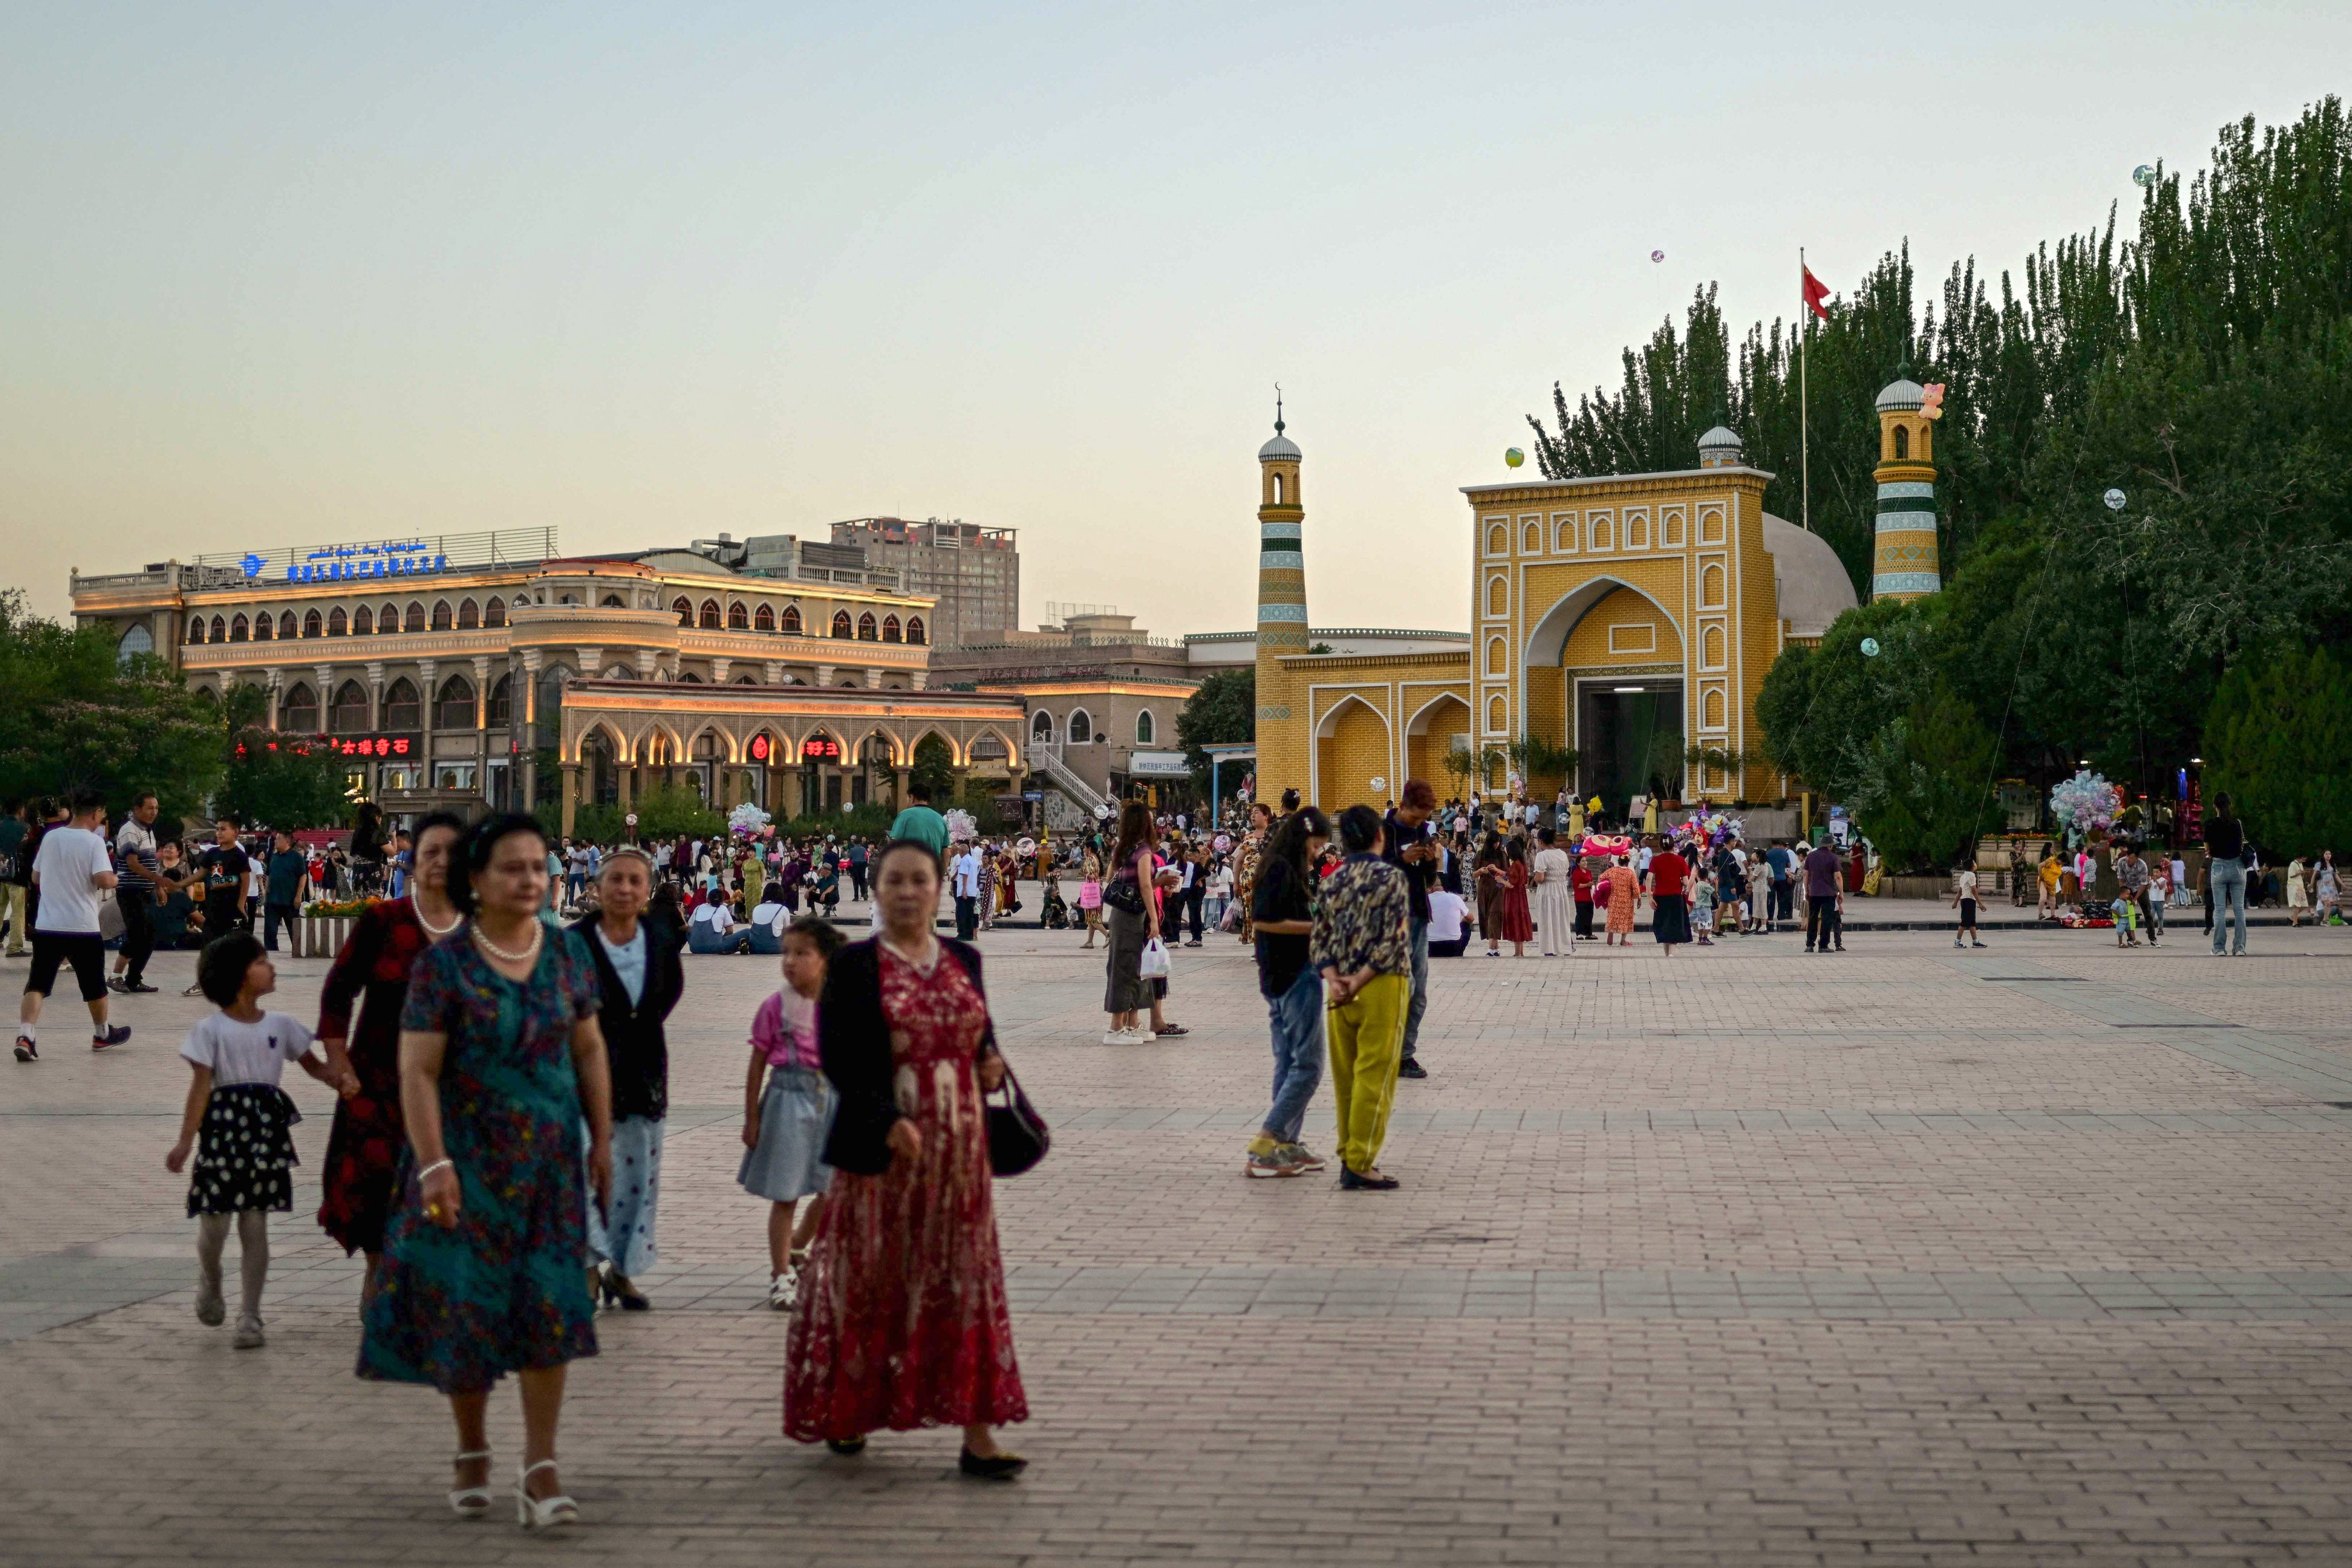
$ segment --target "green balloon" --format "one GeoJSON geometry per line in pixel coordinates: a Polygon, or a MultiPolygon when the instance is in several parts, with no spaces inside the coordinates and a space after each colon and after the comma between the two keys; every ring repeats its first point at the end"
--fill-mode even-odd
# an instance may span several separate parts
{"type": "Polygon", "coordinates": [[[1516,468],[1523,465],[1525,458],[1523,451],[1517,447],[1507,447],[1504,455],[1504,459],[1507,467],[1516,468]]]}

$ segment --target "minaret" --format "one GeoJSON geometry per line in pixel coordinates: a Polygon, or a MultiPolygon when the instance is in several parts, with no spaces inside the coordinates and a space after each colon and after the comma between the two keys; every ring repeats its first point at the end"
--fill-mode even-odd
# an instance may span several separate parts
{"type": "Polygon", "coordinates": [[[1906,374],[1884,388],[1875,398],[1883,447],[1876,469],[1877,500],[1873,598],[1911,599],[1939,591],[1940,584],[1930,416],[1924,410],[1927,391],[1906,374]]]}
{"type": "Polygon", "coordinates": [[[1303,507],[1300,495],[1301,450],[1285,436],[1278,389],[1275,434],[1258,451],[1261,467],[1260,543],[1256,644],[1257,758],[1258,798],[1274,801],[1285,786],[1306,784],[1306,757],[1293,755],[1290,695],[1286,677],[1278,661],[1282,657],[1305,653],[1309,644],[1303,565],[1303,507]]]}

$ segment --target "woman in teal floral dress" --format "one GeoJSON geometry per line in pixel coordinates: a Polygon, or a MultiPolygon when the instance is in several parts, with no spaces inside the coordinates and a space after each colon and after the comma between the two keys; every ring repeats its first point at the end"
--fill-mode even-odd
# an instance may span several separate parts
{"type": "Polygon", "coordinates": [[[576,935],[539,917],[547,901],[546,842],[531,817],[496,816],[471,832],[451,868],[447,891],[467,923],[419,958],[408,987],[400,1041],[403,1109],[410,1145],[364,1324],[358,1373],[365,1379],[430,1384],[449,1396],[460,1442],[451,1507],[463,1517],[486,1513],[491,1500],[485,1415],[490,1387],[508,1372],[519,1373],[526,1431],[524,1461],[515,1484],[519,1519],[528,1529],[575,1521],[579,1512],[556,1479],[553,1449],[567,1363],[596,1352],[593,1301],[586,1289],[583,1124],[588,1128],[585,1161],[601,1205],[611,1189],[610,1093],[596,971],[576,935]]]}

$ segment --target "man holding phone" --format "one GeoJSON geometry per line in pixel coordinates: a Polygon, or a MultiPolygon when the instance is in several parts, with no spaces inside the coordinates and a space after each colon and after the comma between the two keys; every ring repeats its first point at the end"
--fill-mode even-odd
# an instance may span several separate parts
{"type": "Polygon", "coordinates": [[[1429,1076],[1416,1058],[1418,1031],[1426,1008],[1431,913],[1430,890],[1443,854],[1433,816],[1437,803],[1433,785],[1418,777],[1406,781],[1398,805],[1384,818],[1384,858],[1402,869],[1409,892],[1410,989],[1401,1053],[1400,1078],[1421,1079],[1429,1076]]]}

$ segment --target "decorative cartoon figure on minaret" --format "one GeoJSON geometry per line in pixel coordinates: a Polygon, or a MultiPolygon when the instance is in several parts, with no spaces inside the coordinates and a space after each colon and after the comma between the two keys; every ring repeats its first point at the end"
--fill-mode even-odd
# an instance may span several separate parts
{"type": "MultiPolygon", "coordinates": [[[[1308,651],[1307,619],[1303,571],[1303,507],[1299,489],[1302,453],[1284,434],[1279,385],[1274,434],[1260,448],[1261,480],[1259,580],[1255,655],[1258,719],[1280,723],[1291,717],[1279,658],[1308,651]]],[[[1261,756],[1259,773],[1267,773],[1266,759],[1261,756]]],[[[1268,732],[1260,728],[1262,745],[1268,732]]]]}
{"type": "Polygon", "coordinates": [[[1924,387],[1905,374],[1879,392],[1875,405],[1881,427],[1881,455],[1874,474],[1877,487],[1873,598],[1912,599],[1940,591],[1940,580],[1932,447],[1933,422],[1940,416],[1944,386],[1924,387]]]}

